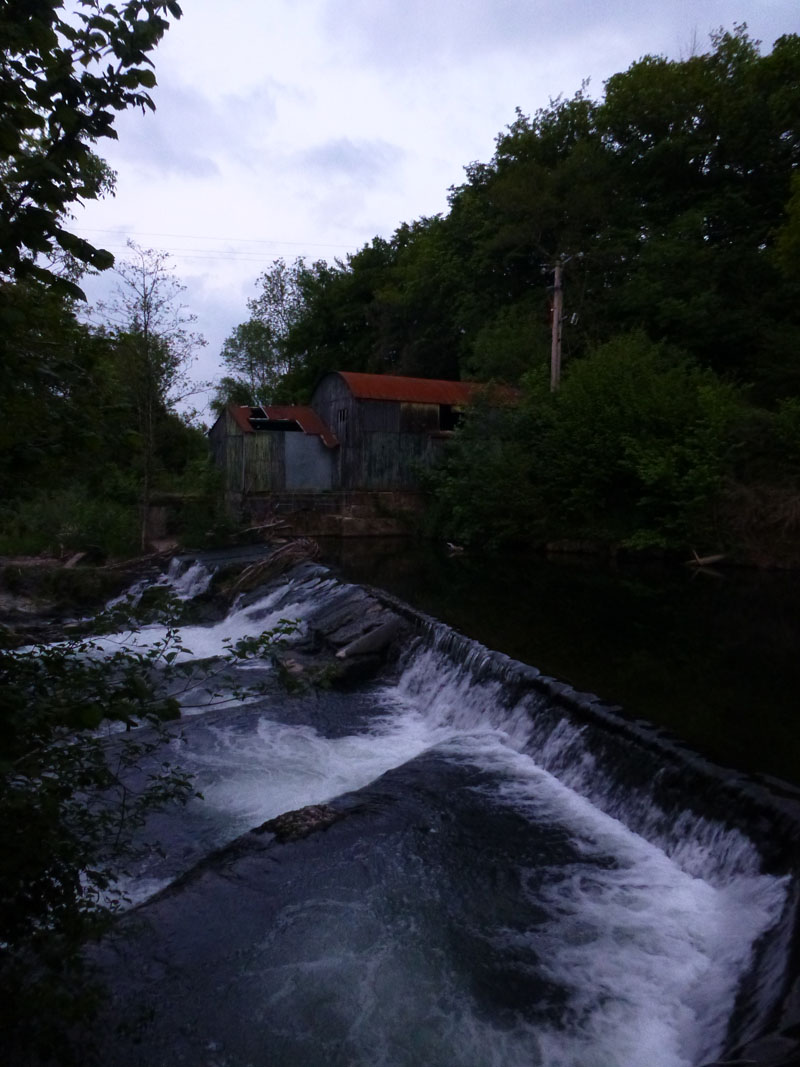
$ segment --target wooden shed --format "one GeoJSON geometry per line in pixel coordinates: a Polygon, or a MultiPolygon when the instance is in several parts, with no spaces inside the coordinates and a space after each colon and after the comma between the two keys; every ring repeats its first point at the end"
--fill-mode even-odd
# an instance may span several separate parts
{"type": "Polygon", "coordinates": [[[335,488],[337,440],[311,407],[255,407],[230,405],[216,421],[208,433],[217,466],[223,471],[224,487],[227,493],[245,495],[264,492],[310,490],[320,491],[335,488]]]}
{"type": "Polygon", "coordinates": [[[457,424],[461,413],[481,387],[473,383],[341,371],[324,375],[316,385],[310,406],[333,431],[338,439],[337,478],[339,488],[373,490],[414,488],[418,485],[418,469],[435,461],[445,440],[457,424]]]}
{"type": "Polygon", "coordinates": [[[418,489],[420,470],[435,463],[466,406],[485,390],[502,403],[512,399],[513,390],[473,383],[341,371],[323,375],[312,393],[310,406],[270,407],[229,406],[208,432],[218,467],[223,470],[226,493],[242,498],[262,494],[335,491],[402,491],[418,489]]]}

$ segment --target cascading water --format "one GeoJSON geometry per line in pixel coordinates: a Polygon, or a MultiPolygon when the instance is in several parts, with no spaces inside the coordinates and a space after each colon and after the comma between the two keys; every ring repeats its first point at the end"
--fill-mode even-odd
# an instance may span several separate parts
{"type": "MultiPolygon", "coordinates": [[[[122,997],[155,995],[164,1009],[143,1047],[113,1047],[119,1065],[201,1062],[220,1067],[356,1065],[470,1067],[696,1067],[760,1035],[785,985],[795,881],[785,854],[792,829],[774,819],[774,838],[762,838],[767,800],[637,725],[430,620],[420,619],[393,679],[345,693],[318,692],[205,709],[184,722],[173,747],[182,765],[195,774],[204,798],[150,828],[167,846],[165,859],[154,852],[129,887],[137,902],[204,860],[197,872],[143,908],[155,931],[135,948],[119,948],[127,973],[142,971],[142,988],[124,988],[122,997]],[[252,827],[287,810],[333,800],[347,817],[325,833],[276,853],[251,834],[231,853],[208,856],[252,827]],[[171,963],[147,969],[148,952],[171,963]]],[[[353,592],[320,569],[307,567],[291,580],[238,604],[222,622],[184,629],[182,641],[198,658],[219,654],[226,639],[258,633],[287,618],[300,620],[300,634],[317,612],[346,605],[353,592]]],[[[148,628],[136,640],[153,639],[159,628],[148,628]]]]}

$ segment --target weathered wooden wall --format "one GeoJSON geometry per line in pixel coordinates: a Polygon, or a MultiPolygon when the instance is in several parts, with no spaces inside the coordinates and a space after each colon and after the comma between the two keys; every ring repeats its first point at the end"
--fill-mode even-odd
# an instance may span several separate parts
{"type": "Polygon", "coordinates": [[[257,492],[265,490],[281,490],[285,488],[285,433],[259,432],[245,435],[245,471],[243,489],[245,493],[257,492]]]}
{"type": "Polygon", "coordinates": [[[345,490],[369,489],[374,490],[413,489],[419,485],[418,468],[429,464],[439,454],[440,446],[428,436],[440,429],[440,409],[438,404],[429,404],[355,398],[344,380],[334,373],[321,380],[314,393],[312,405],[337,436],[340,444],[338,460],[338,486],[345,490]]]}
{"type": "Polygon", "coordinates": [[[419,487],[419,471],[437,460],[444,442],[438,437],[442,410],[438,404],[355,398],[343,377],[331,373],[319,381],[311,405],[336,436],[340,446],[330,449],[318,435],[284,431],[245,432],[228,411],[214,426],[209,435],[217,465],[222,469],[225,491],[231,497],[269,492],[351,490],[410,490],[419,487]]]}
{"type": "Polygon", "coordinates": [[[225,412],[223,416],[217,421],[209,432],[209,439],[216,466],[222,472],[223,486],[226,493],[234,493],[241,492],[243,483],[242,461],[244,448],[244,434],[229,412],[225,412]]]}

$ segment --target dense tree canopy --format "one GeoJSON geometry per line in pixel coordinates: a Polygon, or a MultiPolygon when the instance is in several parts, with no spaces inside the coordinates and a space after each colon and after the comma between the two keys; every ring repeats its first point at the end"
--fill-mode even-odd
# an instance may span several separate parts
{"type": "MultiPolygon", "coordinates": [[[[570,99],[556,99],[530,117],[521,111],[497,139],[492,159],[467,165],[464,182],[450,190],[448,214],[401,225],[389,241],[379,238],[344,260],[296,270],[302,306],[282,334],[281,345],[292,366],[275,391],[287,399],[306,399],[321,371],[343,369],[520,383],[536,396],[549,357],[554,264],[563,263],[565,377],[600,374],[617,342],[628,355],[637,389],[677,391],[710,389],[720,399],[732,387],[753,416],[738,422],[739,449],[720,448],[735,464],[712,478],[716,487],[756,476],[780,480],[785,469],[775,444],[778,424],[791,424],[791,398],[800,396],[800,185],[800,36],[783,36],[765,53],[742,26],[712,35],[710,49],[681,60],[647,55],[607,81],[602,99],[593,99],[585,86],[570,99]],[[665,345],[670,357],[637,358],[642,345],[665,345]],[[674,362],[674,377],[663,369],[664,358],[674,362]]],[[[620,536],[662,541],[684,537],[699,513],[674,478],[671,490],[684,501],[684,518],[661,516],[670,533],[658,532],[653,514],[621,493],[638,518],[615,526],[620,536]]],[[[562,439],[574,476],[588,485],[584,434],[562,439]]],[[[603,462],[621,480],[630,477],[633,451],[618,435],[613,447],[626,464],[603,462]]],[[[522,426],[509,416],[507,439],[521,441],[522,426]]],[[[544,485],[550,476],[540,467],[525,483],[544,485]]],[[[639,443],[639,475],[644,478],[646,444],[639,443]]],[[[586,529],[592,523],[574,513],[574,525],[586,529]]],[[[660,420],[655,401],[647,417],[660,420]]],[[[558,408],[566,421],[571,401],[558,408]]],[[[602,493],[592,505],[599,516],[602,493]]]]}
{"type": "Polygon", "coordinates": [[[297,367],[306,364],[306,389],[319,371],[335,367],[451,377],[501,378],[513,382],[538,363],[549,348],[549,290],[556,258],[566,260],[567,357],[576,358],[621,332],[639,328],[655,341],[667,340],[719,372],[756,386],[762,400],[800,389],[800,287],[793,252],[798,240],[798,194],[794,176],[800,160],[800,37],[783,36],[766,55],[741,27],[713,36],[711,51],[678,61],[648,55],[608,80],[603,100],[592,100],[585,89],[528,117],[522,111],[498,139],[492,160],[467,166],[465,182],[451,190],[448,215],[402,225],[389,241],[379,238],[341,262],[299,273],[303,311],[284,329],[284,346],[297,367]]]}
{"type": "MultiPolygon", "coordinates": [[[[156,83],[149,54],[168,28],[167,14],[179,19],[182,10],[175,0],[127,0],[120,4],[81,0],[68,7],[63,0],[2,0],[0,7],[0,41],[3,55],[0,65],[0,276],[54,281],[54,273],[40,259],[60,249],[94,268],[103,269],[113,264],[113,256],[72,233],[66,222],[73,203],[98,197],[108,182],[108,174],[92,148],[102,138],[115,138],[114,113],[132,106],[154,108],[149,92],[156,83]]],[[[72,281],[61,277],[61,285],[82,296],[72,281]]]]}

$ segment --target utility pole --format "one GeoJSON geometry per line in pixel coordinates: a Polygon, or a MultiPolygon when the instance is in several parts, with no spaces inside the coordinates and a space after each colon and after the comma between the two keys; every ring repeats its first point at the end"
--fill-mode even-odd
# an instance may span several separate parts
{"type": "Polygon", "coordinates": [[[554,281],[552,311],[551,374],[551,392],[557,391],[560,384],[561,366],[563,304],[562,270],[563,264],[559,257],[556,261],[554,268],[554,281]]]}

